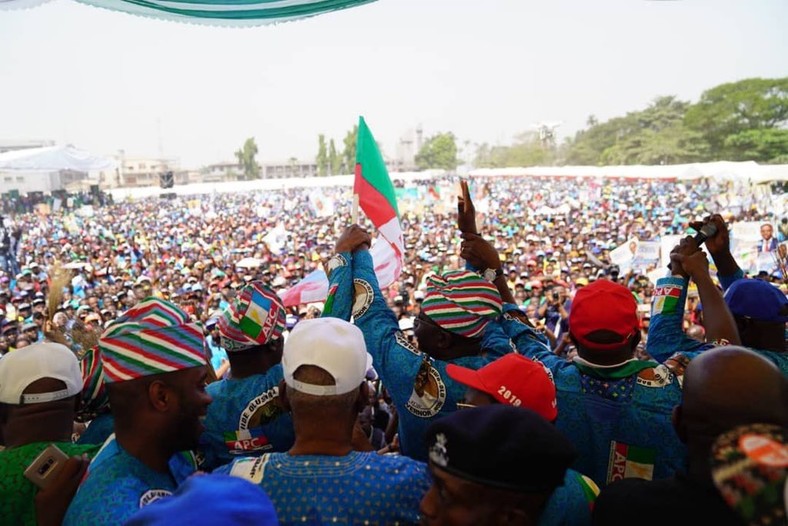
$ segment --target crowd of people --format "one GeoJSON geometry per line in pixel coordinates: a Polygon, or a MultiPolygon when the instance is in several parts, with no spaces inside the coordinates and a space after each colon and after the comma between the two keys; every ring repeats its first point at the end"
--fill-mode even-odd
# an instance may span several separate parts
{"type": "Polygon", "coordinates": [[[347,188],[320,189],[334,213],[315,205],[313,189],[209,195],[171,200],[142,200],[65,210],[38,209],[0,220],[0,481],[0,524],[160,524],[183,521],[218,524],[657,524],[666,506],[681,524],[784,524],[788,411],[785,248],[788,226],[780,194],[742,191],[717,182],[532,180],[514,178],[461,182],[456,204],[401,210],[405,251],[400,279],[382,289],[371,257],[371,224],[349,225],[350,194],[347,188]],[[617,266],[610,252],[634,239],[645,243],[712,225],[703,253],[694,237],[683,237],[669,254],[670,268],[656,274],[659,261],[617,266]],[[731,226],[740,220],[761,224],[756,252],[774,254],[775,267],[749,275],[732,254],[731,226]],[[330,281],[324,300],[285,306],[283,292],[322,268],[330,281]]]}

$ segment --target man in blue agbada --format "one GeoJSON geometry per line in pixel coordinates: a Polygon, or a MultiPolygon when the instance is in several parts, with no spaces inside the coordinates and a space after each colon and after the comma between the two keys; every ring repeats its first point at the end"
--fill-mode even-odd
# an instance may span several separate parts
{"type": "MultiPolygon", "coordinates": [[[[672,410],[681,402],[681,386],[670,366],[636,359],[634,354],[641,337],[636,300],[627,288],[606,280],[600,280],[579,290],[574,299],[569,320],[569,333],[578,350],[578,356],[569,362],[553,353],[543,335],[539,334],[516,306],[504,279],[497,279],[495,283],[504,300],[503,328],[522,354],[542,362],[552,371],[557,390],[559,413],[556,425],[573,443],[580,453],[572,468],[589,476],[600,486],[624,478],[635,477],[649,480],[667,478],[686,467],[686,449],[672,429],[672,410]]],[[[496,250],[477,233],[464,231],[462,257],[478,268],[498,268],[502,265],[496,250]]],[[[466,190],[464,200],[469,204],[470,198],[466,190]]]]}
{"type": "Polygon", "coordinates": [[[303,320],[296,325],[285,343],[282,363],[286,385],[283,402],[292,411],[296,438],[293,448],[284,453],[265,453],[260,458],[246,457],[213,472],[241,477],[261,486],[274,504],[280,524],[285,526],[299,524],[417,524],[418,506],[430,483],[425,464],[403,456],[380,455],[373,451],[359,451],[352,446],[353,430],[358,413],[369,401],[369,391],[365,375],[371,364],[361,330],[346,321],[331,317],[303,320]]]}
{"type": "Polygon", "coordinates": [[[715,214],[692,226],[699,230],[703,225],[711,223],[716,227],[716,233],[705,241],[717,268],[717,276],[725,292],[722,314],[709,313],[709,307],[721,303],[723,299],[710,278],[707,259],[691,238],[684,239],[671,255],[672,275],[658,280],[653,307],[647,351],[657,361],[676,364],[683,370],[691,359],[719,343],[741,344],[777,365],[784,376],[788,376],[788,357],[785,334],[788,317],[788,299],[779,289],[764,281],[746,278],[730,252],[730,242],[727,226],[720,215],[715,214]],[[704,322],[709,343],[696,341],[687,337],[682,326],[688,286],[690,278],[696,283],[704,312],[704,322]]]}
{"type": "Polygon", "coordinates": [[[226,349],[230,365],[229,378],[212,383],[206,389],[213,399],[204,423],[206,430],[200,440],[200,450],[204,457],[201,468],[211,470],[242,456],[258,456],[266,452],[287,450],[293,445],[294,437],[292,418],[282,407],[279,395],[279,384],[284,378],[281,364],[285,318],[285,308],[276,293],[261,282],[253,282],[244,287],[218,320],[222,346],[226,349]]]}
{"type": "Polygon", "coordinates": [[[323,315],[349,320],[352,314],[355,323],[363,333],[376,370],[387,388],[396,407],[399,420],[399,437],[402,453],[418,460],[427,460],[425,433],[431,421],[456,410],[456,403],[462,399],[464,387],[447,376],[446,367],[449,362],[474,370],[513,350],[510,340],[504,335],[496,320],[500,313],[501,302],[499,294],[490,282],[474,272],[454,271],[428,277],[428,288],[419,314],[414,321],[414,330],[418,344],[418,350],[400,330],[397,318],[388,306],[380,289],[369,250],[370,237],[363,229],[354,225],[347,229],[336,243],[336,254],[328,263],[329,295],[323,315]]]}
{"type": "Polygon", "coordinates": [[[109,438],[92,462],[86,476],[67,511],[63,524],[69,526],[121,524],[141,508],[175,491],[180,483],[194,473],[196,465],[191,455],[180,453],[195,448],[203,428],[200,421],[212,399],[205,391],[207,376],[203,331],[200,324],[192,322],[187,314],[173,304],[154,298],[147,298],[131,309],[107,328],[99,340],[102,365],[112,413],[115,419],[115,435],[109,438]]]}

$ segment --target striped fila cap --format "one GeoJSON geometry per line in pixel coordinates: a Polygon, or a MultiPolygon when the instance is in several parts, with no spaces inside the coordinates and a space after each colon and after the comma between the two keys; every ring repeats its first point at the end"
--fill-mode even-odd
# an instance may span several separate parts
{"type": "Polygon", "coordinates": [[[280,338],[285,326],[285,309],[281,300],[271,288],[259,281],[254,281],[242,289],[238,296],[224,312],[218,321],[222,345],[228,352],[239,351],[266,344],[280,338]]]}
{"type": "Polygon", "coordinates": [[[442,276],[436,275],[430,276],[427,281],[428,285],[427,292],[422,304],[422,312],[444,329],[465,337],[476,337],[481,335],[488,322],[501,314],[502,301],[495,286],[475,273],[465,270],[445,272],[442,276]]]}
{"type": "Polygon", "coordinates": [[[105,382],[109,383],[132,380],[146,376],[177,371],[206,365],[204,336],[201,324],[192,322],[186,313],[171,303],[150,296],[128,311],[109,326],[102,335],[99,341],[105,382]]]}
{"type": "Polygon", "coordinates": [[[83,417],[87,420],[92,419],[95,415],[105,411],[109,408],[109,401],[105,386],[103,366],[100,357],[101,354],[97,346],[87,350],[80,361],[80,365],[83,381],[83,387],[80,407],[78,411],[78,416],[83,417]]]}

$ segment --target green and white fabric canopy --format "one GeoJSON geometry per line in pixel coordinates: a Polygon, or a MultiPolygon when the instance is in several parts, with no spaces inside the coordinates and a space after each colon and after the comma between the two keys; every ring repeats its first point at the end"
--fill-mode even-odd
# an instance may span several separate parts
{"type": "MultiPolygon", "coordinates": [[[[255,26],[296,20],[370,3],[376,0],[75,0],[81,3],[93,6],[142,16],[191,23],[228,26],[255,26]]],[[[50,0],[0,0],[0,9],[28,8],[45,3],[50,0]]]]}

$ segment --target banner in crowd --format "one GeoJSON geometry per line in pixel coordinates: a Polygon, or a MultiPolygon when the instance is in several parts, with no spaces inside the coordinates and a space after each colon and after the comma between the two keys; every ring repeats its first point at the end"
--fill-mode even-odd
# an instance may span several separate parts
{"type": "Polygon", "coordinates": [[[660,241],[639,241],[634,259],[632,265],[634,269],[640,272],[645,272],[648,268],[659,264],[660,256],[660,241]]]}
{"type": "Polygon", "coordinates": [[[626,273],[633,268],[633,262],[638,250],[639,241],[638,238],[632,237],[625,244],[621,245],[610,252],[610,259],[613,265],[617,265],[622,273],[626,273]]]}

